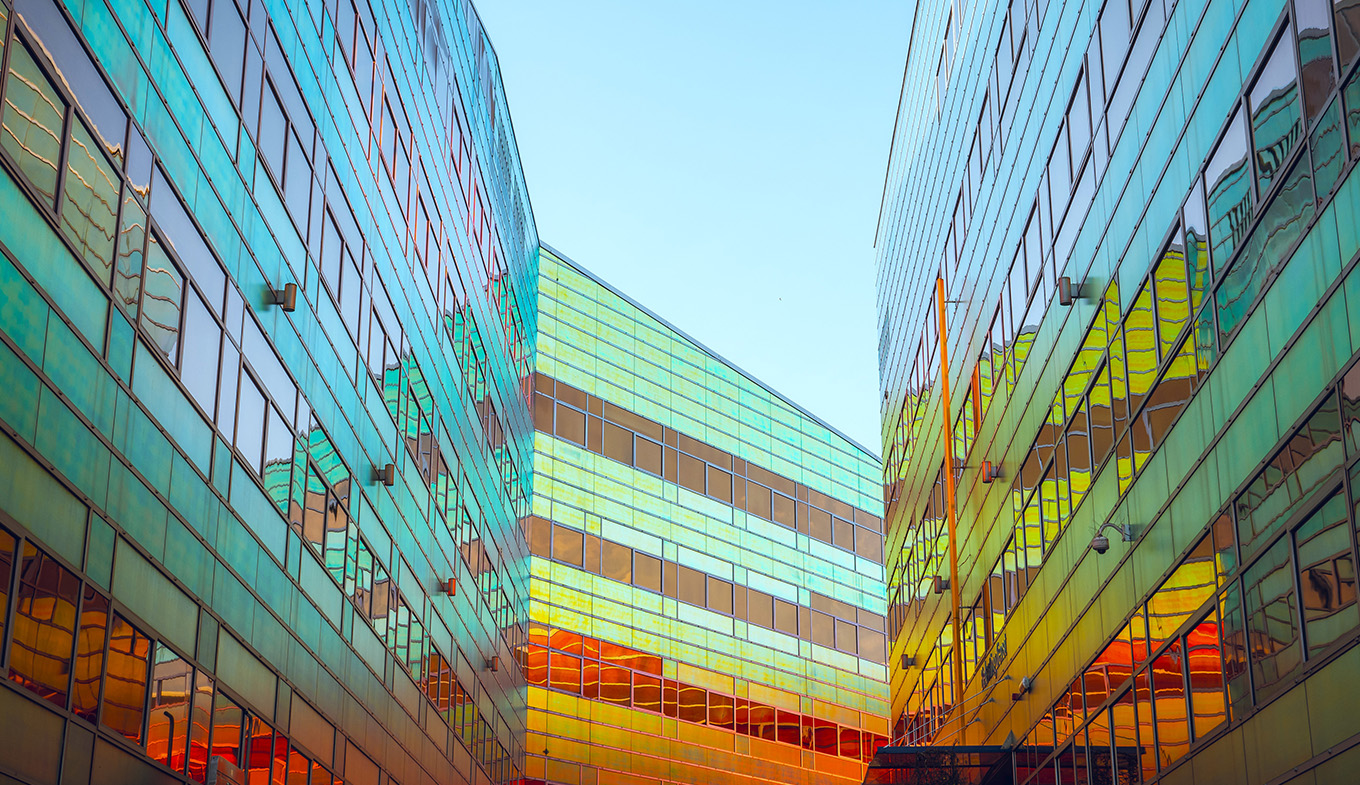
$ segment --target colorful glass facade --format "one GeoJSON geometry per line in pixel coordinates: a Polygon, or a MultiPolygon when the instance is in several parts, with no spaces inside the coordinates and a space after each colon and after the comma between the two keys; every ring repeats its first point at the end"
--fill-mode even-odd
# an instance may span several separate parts
{"type": "MultiPolygon", "coordinates": [[[[893,746],[953,748],[955,759],[991,767],[993,750],[1013,749],[1015,783],[1350,783],[1360,756],[1360,719],[1347,707],[1360,671],[1360,614],[1355,597],[1358,452],[1353,433],[1360,390],[1360,316],[1356,315],[1360,134],[1360,5],[1351,0],[1105,0],[920,5],[914,25],[877,237],[893,746]]],[[[888,752],[868,781],[910,781],[924,752],[888,752]]]]}
{"type": "Polygon", "coordinates": [[[535,442],[532,515],[523,522],[532,555],[529,641],[523,657],[529,688],[528,777],[531,781],[588,785],[615,783],[858,783],[874,750],[887,740],[882,542],[875,457],[551,250],[540,253],[539,332],[534,401],[535,442]]]}
{"type": "Polygon", "coordinates": [[[34,783],[481,783],[522,781],[527,711],[518,653],[527,640],[528,559],[517,521],[528,513],[532,436],[530,408],[538,245],[493,52],[470,4],[352,0],[0,0],[0,503],[0,781],[34,783]]]}

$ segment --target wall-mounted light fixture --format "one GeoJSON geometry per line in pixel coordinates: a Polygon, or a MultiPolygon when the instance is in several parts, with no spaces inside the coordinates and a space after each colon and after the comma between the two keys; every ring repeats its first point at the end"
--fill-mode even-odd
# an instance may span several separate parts
{"type": "Polygon", "coordinates": [[[381,482],[384,486],[391,487],[395,485],[395,465],[390,463],[380,466],[375,466],[373,475],[374,481],[381,482]]]}
{"type": "Polygon", "coordinates": [[[292,312],[296,309],[297,291],[297,285],[294,283],[288,283],[281,289],[277,289],[271,290],[273,296],[274,304],[280,306],[284,312],[292,312]]]}

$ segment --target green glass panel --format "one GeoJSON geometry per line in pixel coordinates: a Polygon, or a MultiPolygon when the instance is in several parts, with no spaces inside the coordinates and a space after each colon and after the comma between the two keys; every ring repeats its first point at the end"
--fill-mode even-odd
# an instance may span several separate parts
{"type": "Polygon", "coordinates": [[[103,286],[109,286],[113,262],[120,180],[113,167],[84,125],[78,121],[72,124],[67,158],[65,183],[62,191],[61,228],[103,286]]]}

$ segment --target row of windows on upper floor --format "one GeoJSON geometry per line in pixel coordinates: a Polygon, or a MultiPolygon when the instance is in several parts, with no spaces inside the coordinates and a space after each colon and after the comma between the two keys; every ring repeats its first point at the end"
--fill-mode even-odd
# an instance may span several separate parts
{"type": "MultiPolygon", "coordinates": [[[[42,47],[29,47],[27,36],[16,30],[6,89],[1,147],[9,154],[61,229],[93,273],[181,379],[197,403],[261,476],[267,463],[290,458],[291,429],[307,430],[309,407],[254,320],[246,317],[242,297],[226,278],[137,129],[129,121],[54,5],[31,1],[23,7],[23,20],[41,39],[42,47]],[[62,57],[61,73],[84,74],[79,93],[71,97],[46,75],[58,66],[37,54],[41,51],[62,57]],[[98,144],[77,108],[96,107],[109,140],[98,144]]],[[[346,323],[366,349],[369,369],[427,482],[431,479],[429,455],[437,420],[426,382],[408,349],[398,356],[392,341],[406,345],[392,307],[365,252],[370,283],[366,285],[355,263],[357,227],[341,230],[336,215],[348,217],[348,210],[328,211],[319,251],[322,279],[338,281],[343,257],[345,313],[372,317],[346,323]]],[[[461,286],[456,292],[446,282],[447,330],[482,422],[482,431],[514,507],[525,508],[528,499],[487,388],[488,358],[461,286]]],[[[491,290],[510,291],[499,278],[491,290]]]]}
{"type": "MultiPolygon", "coordinates": [[[[1205,170],[1206,208],[1199,209],[1192,224],[1202,239],[1213,233],[1212,254],[1219,272],[1250,227],[1257,190],[1262,198],[1306,126],[1313,123],[1319,199],[1325,198],[1345,161],[1340,103],[1324,101],[1352,63],[1359,46],[1348,31],[1328,36],[1330,16],[1313,0],[1301,0],[1293,13],[1301,29],[1296,41],[1275,48],[1250,93],[1242,113],[1251,118],[1251,144],[1241,119],[1236,119],[1205,170]],[[1250,146],[1257,174],[1255,191],[1242,173],[1250,146]],[[1298,53],[1303,70],[1302,83],[1292,62],[1291,45],[1298,53]],[[1302,114],[1297,103],[1301,83],[1304,102],[1302,114]]],[[[1017,347],[1014,356],[1020,358],[1025,336],[1038,327],[1057,279],[1057,262],[1065,260],[1076,234],[1066,228],[1079,224],[1071,212],[1055,234],[1049,216],[1060,214],[1060,209],[1048,209],[1051,183],[1070,183],[1070,178],[1054,175],[1056,167],[1070,173],[1067,140],[1082,138],[1072,149],[1073,161],[1081,162],[1091,142],[1086,104],[1086,75],[1090,73],[1093,87],[1101,81],[1093,59],[1102,39],[1098,29],[1049,166],[1021,241],[989,333],[991,343],[1017,347]]],[[[895,426],[885,462],[885,497],[890,503],[902,492],[899,484],[905,477],[933,380],[938,373],[934,344],[938,341],[937,317],[933,305],[924,334],[931,340],[922,345],[907,377],[908,393],[895,426]]],[[[965,456],[969,442],[965,430],[975,433],[989,401],[980,391],[963,409],[976,422],[970,430],[956,424],[956,455],[965,456]]],[[[1348,16],[1360,11],[1337,9],[1338,27],[1352,24],[1348,16]]],[[[1259,230],[1257,243],[1279,243],[1279,236],[1259,230]]],[[[1082,204],[1088,208],[1093,186],[1079,189],[1082,204]]],[[[1018,377],[1022,358],[1009,362],[1018,377]]],[[[1055,185],[1052,193],[1067,193],[1055,185]]],[[[983,347],[984,361],[991,348],[983,347]]],[[[1089,156],[1083,165],[1090,172],[1089,156]]],[[[1102,144],[1096,152],[1108,153],[1102,144]]]]}
{"type": "Polygon", "coordinates": [[[607,641],[584,636],[562,629],[534,629],[533,641],[525,653],[525,668],[530,683],[563,692],[755,738],[803,747],[807,750],[856,759],[866,763],[889,740],[870,731],[796,711],[789,711],[673,679],[663,678],[663,659],[607,641]]]}
{"type": "Polygon", "coordinates": [[[639,469],[756,516],[795,529],[821,541],[852,552],[876,564],[882,564],[883,550],[880,518],[681,433],[542,374],[535,375],[534,421],[536,429],[572,442],[592,452],[639,469]]]}
{"type": "MultiPolygon", "coordinates": [[[[1287,32],[1274,40],[1259,77],[1273,80],[1270,91],[1262,91],[1260,80],[1247,91],[1245,108],[1236,110],[1218,149],[1229,151],[1238,171],[1219,180],[1239,183],[1270,166],[1271,176],[1256,181],[1271,197],[1253,227],[1249,200],[1233,223],[1214,222],[1211,216],[1234,214],[1214,204],[1198,180],[1172,229],[1156,265],[1146,277],[1120,328],[1118,285],[1112,282],[1033,446],[1023,463],[1012,489],[1014,533],[993,571],[1003,589],[983,598],[1002,619],[1014,608],[1078,506],[1098,469],[1112,453],[1116,458],[1120,494],[1124,493],[1170,429],[1261,294],[1261,288],[1290,256],[1290,251],[1340,177],[1346,158],[1341,112],[1342,97],[1360,102],[1360,71],[1352,75],[1345,91],[1329,101],[1307,145],[1276,141],[1256,149],[1273,149],[1276,154],[1249,168],[1241,113],[1286,118],[1284,135],[1296,143],[1303,133],[1287,129],[1300,123],[1297,91],[1286,74],[1293,41],[1287,32]],[[1256,285],[1243,286],[1233,273],[1245,268],[1256,285]],[[1269,107],[1256,103],[1263,92],[1274,97],[1269,107]],[[1211,253],[1216,238],[1220,242],[1218,255],[1211,253]]],[[[945,513],[940,477],[920,521],[907,532],[902,557],[891,571],[889,620],[894,639],[905,625],[910,607],[920,609],[932,577],[943,573],[942,552],[937,543],[945,513]]],[[[993,348],[974,371],[987,378],[997,355],[993,348]]],[[[972,434],[980,423],[975,411],[964,410],[972,434]]],[[[1206,177],[1221,156],[1216,152],[1206,166],[1206,177]]],[[[1232,204],[1252,196],[1250,189],[1232,204]]]]}
{"type": "MultiPolygon", "coordinates": [[[[1008,285],[1014,302],[1020,302],[1022,288],[1032,294],[1040,284],[1038,253],[1054,255],[1041,266],[1058,269],[1065,264],[1110,154],[1126,120],[1172,9],[1161,0],[1146,4],[1139,22],[1141,2],[1131,9],[1125,0],[1118,0],[1103,9],[1063,116],[1040,186],[1040,194],[1022,237],[1021,252],[1028,246],[1030,257],[1025,275],[1013,268],[1008,285]]],[[[1304,74],[1305,114],[1310,122],[1316,119],[1329,92],[1360,52],[1360,10],[1342,2],[1333,10],[1327,0],[1297,0],[1294,13],[1299,25],[1298,53],[1304,74]]],[[[994,101],[993,96],[1006,96],[994,71],[980,114],[946,240],[940,275],[948,282],[958,273],[968,227],[990,160],[994,172],[999,165],[999,151],[1010,123],[994,115],[993,107],[1006,105],[1006,99],[994,101]]],[[[938,340],[936,317],[928,317],[920,346],[910,360],[929,359],[938,340]]],[[[920,372],[934,378],[934,366],[929,362],[907,373],[908,389],[923,390],[913,384],[920,372]]],[[[999,64],[1014,54],[1005,32],[996,57],[999,64]]],[[[896,443],[890,443],[884,454],[890,454],[896,443]]],[[[901,459],[890,464],[900,470],[901,459]]]]}
{"type": "Polygon", "coordinates": [[[883,617],[815,592],[811,592],[811,607],[789,602],[770,595],[606,539],[533,516],[523,521],[532,554],[578,567],[589,573],[665,595],[680,601],[882,664],[886,661],[883,617]]]}

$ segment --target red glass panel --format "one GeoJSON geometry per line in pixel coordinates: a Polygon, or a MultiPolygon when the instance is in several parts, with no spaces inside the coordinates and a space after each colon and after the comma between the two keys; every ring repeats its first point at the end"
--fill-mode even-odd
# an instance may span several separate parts
{"type": "Polygon", "coordinates": [[[678,718],[678,696],[679,690],[677,682],[669,679],[663,680],[662,699],[663,715],[673,718],[678,718]]]}
{"type": "Polygon", "coordinates": [[[775,708],[752,702],[749,708],[750,735],[772,741],[776,740],[775,708]]]}
{"type": "Polygon", "coordinates": [[[848,757],[859,758],[861,755],[861,733],[858,729],[844,728],[840,728],[839,749],[838,754],[843,757],[848,757]]]}
{"type": "Polygon", "coordinates": [[[530,644],[526,646],[526,658],[525,674],[527,682],[546,688],[548,680],[548,650],[541,646],[530,644]]]}
{"type": "Polygon", "coordinates": [[[839,726],[835,723],[823,719],[813,718],[813,724],[811,746],[816,751],[836,756],[839,751],[839,726]]]}
{"type": "Polygon", "coordinates": [[[653,676],[638,673],[633,675],[634,691],[634,706],[639,709],[655,713],[661,713],[661,680],[653,676]]]}
{"type": "Polygon", "coordinates": [[[576,694],[581,693],[581,658],[553,651],[550,660],[550,687],[576,694]]]}
{"type": "Polygon", "coordinates": [[[707,722],[707,692],[701,688],[681,684],[679,688],[679,696],[678,715],[679,719],[692,723],[703,724],[707,722]]]}
{"type": "Polygon", "coordinates": [[[625,706],[630,705],[632,690],[632,674],[626,669],[610,665],[600,665],[600,699],[609,702],[625,706]]]}
{"type": "Polygon", "coordinates": [[[237,766],[241,765],[240,749],[241,743],[242,710],[229,698],[220,692],[215,696],[212,721],[211,750],[212,756],[220,756],[237,766]]]}
{"type": "Polygon", "coordinates": [[[734,731],[735,725],[733,697],[718,693],[710,692],[708,696],[708,724],[715,727],[734,731]]]}
{"type": "Polygon", "coordinates": [[[214,687],[212,679],[200,670],[196,675],[190,720],[188,775],[197,782],[206,782],[209,748],[209,736],[212,724],[213,695],[214,687]]]}

